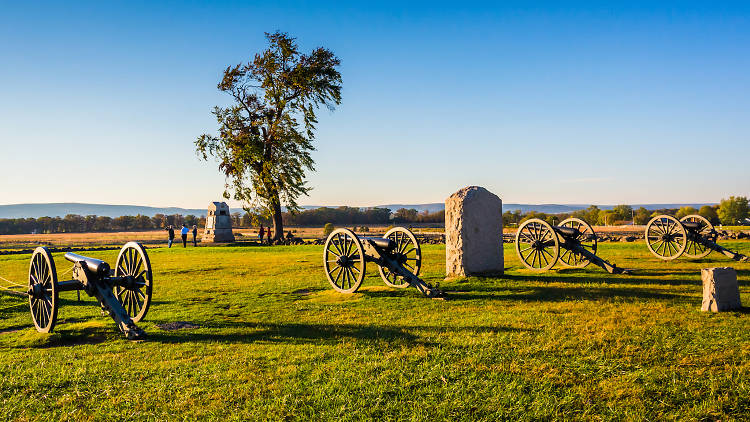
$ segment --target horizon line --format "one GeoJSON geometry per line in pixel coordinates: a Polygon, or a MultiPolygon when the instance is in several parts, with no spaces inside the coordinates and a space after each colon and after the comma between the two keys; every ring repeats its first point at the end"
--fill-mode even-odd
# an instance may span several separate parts
{"type": "MultiPolygon", "coordinates": [[[[589,202],[567,203],[548,202],[542,203],[520,202],[509,202],[503,201],[503,204],[528,205],[557,205],[564,206],[601,205],[605,206],[614,205],[655,205],[678,204],[700,204],[711,205],[718,204],[721,202],[715,201],[698,201],[644,202],[622,203],[597,203],[589,202]]],[[[24,203],[10,203],[0,204],[0,206],[42,205],[54,205],[58,204],[65,205],[90,205],[113,206],[126,206],[156,208],[202,209],[204,207],[179,206],[173,205],[167,206],[159,205],[99,203],[91,202],[28,202],[24,203]]],[[[345,206],[349,207],[366,208],[377,207],[387,205],[421,205],[444,204],[444,202],[405,203],[396,202],[373,205],[357,205],[359,206],[340,204],[336,205],[300,204],[299,207],[316,207],[320,208],[325,207],[333,208],[345,206]]],[[[228,202],[226,200],[218,202],[228,202]]],[[[208,201],[212,203],[217,201],[208,201]]]]}

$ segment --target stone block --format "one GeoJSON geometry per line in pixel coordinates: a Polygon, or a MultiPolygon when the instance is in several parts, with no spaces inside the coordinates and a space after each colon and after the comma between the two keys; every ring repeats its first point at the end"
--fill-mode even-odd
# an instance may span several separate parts
{"type": "Polygon", "coordinates": [[[701,270],[701,275],[703,287],[703,297],[701,310],[706,311],[719,312],[733,310],[738,310],[742,308],[740,299],[739,288],[735,269],[730,267],[725,267],[721,268],[707,268],[701,270]]]}
{"type": "Polygon", "coordinates": [[[469,186],[458,191],[445,200],[446,277],[461,277],[473,275],[485,276],[494,275],[502,275],[504,270],[504,261],[502,237],[503,224],[502,219],[502,202],[500,198],[482,187],[474,186],[469,186]]]}

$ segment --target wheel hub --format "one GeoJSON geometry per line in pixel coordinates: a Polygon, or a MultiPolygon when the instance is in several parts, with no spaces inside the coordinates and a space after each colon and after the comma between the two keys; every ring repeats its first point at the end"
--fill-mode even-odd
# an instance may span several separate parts
{"type": "Polygon", "coordinates": [[[129,275],[124,277],[125,278],[124,287],[127,287],[125,288],[133,290],[136,286],[135,283],[135,279],[133,276],[129,275]]]}
{"type": "Polygon", "coordinates": [[[351,261],[348,256],[344,255],[342,256],[341,256],[337,259],[337,263],[338,265],[343,267],[347,267],[351,266],[351,261]]]}
{"type": "Polygon", "coordinates": [[[42,298],[44,293],[42,284],[41,283],[37,283],[35,284],[34,284],[28,289],[27,294],[32,297],[36,299],[38,299],[42,298]]]}
{"type": "Polygon", "coordinates": [[[395,253],[395,259],[398,263],[402,265],[406,263],[407,261],[407,256],[401,253],[397,253],[396,255],[395,253]]]}

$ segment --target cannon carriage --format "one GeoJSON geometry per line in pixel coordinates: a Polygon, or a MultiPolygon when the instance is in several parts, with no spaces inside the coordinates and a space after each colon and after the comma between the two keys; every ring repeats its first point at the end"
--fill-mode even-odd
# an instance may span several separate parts
{"type": "Polygon", "coordinates": [[[400,227],[395,227],[385,233],[383,238],[359,236],[349,229],[342,228],[334,230],[328,237],[325,243],[323,261],[327,279],[335,290],[342,293],[352,293],[357,291],[364,280],[367,261],[376,264],[381,278],[386,285],[396,288],[414,287],[426,296],[432,298],[444,296],[438,287],[434,287],[419,278],[422,260],[420,243],[410,230],[400,227]]]}
{"type": "Polygon", "coordinates": [[[573,268],[583,268],[592,263],[612,274],[629,274],[632,270],[624,269],[616,266],[597,256],[597,236],[592,227],[582,219],[574,218],[569,218],[554,226],[542,220],[533,218],[528,220],[521,225],[516,232],[515,247],[518,257],[526,268],[537,271],[543,271],[551,269],[558,261],[565,266],[573,268]]]}
{"type": "Polygon", "coordinates": [[[112,318],[121,332],[129,339],[141,339],[146,334],[135,325],[144,318],[148,311],[151,302],[153,281],[153,276],[149,259],[145,249],[140,243],[129,242],[120,250],[114,270],[110,268],[109,264],[101,260],[68,252],[64,258],[73,264],[71,280],[59,281],[54,260],[49,250],[45,247],[37,247],[33,253],[30,264],[27,292],[32,320],[37,331],[47,333],[52,332],[55,327],[60,304],[59,293],[66,291],[83,291],[97,299],[103,312],[112,318]]]}
{"type": "Polygon", "coordinates": [[[694,214],[677,219],[668,215],[659,215],[653,218],[647,223],[645,231],[646,245],[651,253],[662,260],[673,260],[683,256],[696,259],[706,257],[713,251],[719,252],[737,261],[747,261],[749,257],[725,248],[717,244],[718,233],[708,219],[700,215],[694,214]]]}

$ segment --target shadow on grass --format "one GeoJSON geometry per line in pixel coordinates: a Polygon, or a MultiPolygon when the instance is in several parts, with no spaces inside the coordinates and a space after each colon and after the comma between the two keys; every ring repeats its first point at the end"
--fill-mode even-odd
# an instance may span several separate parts
{"type": "Polygon", "coordinates": [[[671,302],[692,303],[697,299],[691,296],[630,288],[626,289],[591,287],[570,287],[562,288],[558,287],[528,286],[526,287],[513,287],[484,291],[473,289],[465,291],[451,291],[447,293],[450,300],[488,300],[552,302],[613,299],[626,302],[633,302],[647,300],[667,300],[671,302]]]}
{"type": "Polygon", "coordinates": [[[82,333],[78,331],[72,333],[58,333],[53,335],[45,343],[29,345],[26,347],[42,349],[82,345],[89,345],[102,343],[107,340],[107,336],[103,333],[94,332],[88,333],[82,333]]]}
{"type": "MultiPolygon", "coordinates": [[[[506,269],[506,275],[498,277],[473,277],[458,281],[465,282],[475,280],[519,280],[533,282],[549,282],[584,283],[625,284],[682,285],[701,285],[700,269],[679,268],[669,269],[643,269],[633,268],[633,275],[616,275],[610,274],[593,266],[589,266],[585,269],[569,268],[562,268],[547,272],[532,272],[517,268],[506,269]]],[[[750,270],[740,269],[735,269],[742,285],[742,278],[750,277],[750,270]]]]}
{"type": "Polygon", "coordinates": [[[29,324],[23,324],[19,325],[11,326],[0,329],[0,335],[10,333],[16,332],[24,329],[29,328],[29,324]]]}
{"type": "Polygon", "coordinates": [[[421,331],[450,332],[462,331],[483,332],[516,332],[529,330],[500,326],[458,327],[407,326],[400,327],[342,324],[331,325],[290,323],[286,324],[239,323],[220,323],[212,322],[203,325],[203,328],[216,328],[247,331],[247,333],[234,333],[230,334],[218,333],[198,333],[191,331],[155,331],[148,334],[148,340],[166,343],[201,342],[248,343],[259,342],[273,342],[297,344],[310,343],[338,343],[343,339],[349,339],[367,341],[378,341],[397,342],[412,346],[434,346],[435,343],[425,341],[410,331],[421,331]]]}
{"type": "MultiPolygon", "coordinates": [[[[99,308],[99,302],[94,298],[92,298],[85,294],[83,294],[80,301],[76,299],[69,299],[59,298],[58,305],[61,308],[76,306],[91,307],[92,309],[99,308]]],[[[150,306],[154,306],[163,305],[171,303],[170,301],[162,301],[152,300],[150,306]]],[[[27,306],[27,312],[28,310],[28,303],[24,302],[27,306]]]]}
{"type": "MultiPolygon", "coordinates": [[[[691,295],[680,292],[667,292],[657,289],[623,286],[619,278],[617,285],[610,285],[603,279],[599,285],[596,279],[579,277],[535,277],[507,275],[501,279],[495,278],[489,279],[471,278],[449,286],[441,286],[446,292],[447,301],[475,300],[496,301],[542,301],[551,302],[612,299],[629,302],[648,300],[664,300],[681,303],[692,303],[698,300],[695,295],[691,295]],[[540,282],[568,283],[570,286],[539,286],[540,282]],[[497,281],[519,281],[518,285],[498,284],[497,281]],[[535,283],[530,285],[525,283],[535,283]]],[[[421,295],[415,289],[393,290],[363,290],[358,292],[367,297],[374,298],[412,298],[419,301],[421,295]]],[[[668,280],[660,284],[696,286],[695,294],[700,294],[700,283],[693,280],[668,280]]],[[[654,280],[626,278],[632,284],[655,284],[654,280]]]]}
{"type": "Polygon", "coordinates": [[[18,331],[23,331],[20,335],[13,343],[14,348],[23,348],[44,349],[69,346],[99,344],[106,341],[112,334],[110,327],[97,326],[83,327],[79,327],[75,329],[56,328],[53,333],[38,333],[27,325],[20,327],[18,331]]]}
{"type": "MultiPolygon", "coordinates": [[[[537,282],[578,284],[590,284],[595,283],[607,285],[668,285],[673,286],[690,285],[697,286],[701,285],[700,278],[699,272],[695,279],[683,278],[669,279],[651,278],[643,277],[645,274],[625,275],[612,275],[605,273],[592,277],[593,274],[584,270],[580,270],[568,269],[570,270],[559,271],[558,274],[536,276],[532,274],[527,275],[507,274],[497,279],[508,281],[537,282]],[[581,274],[581,276],[576,276],[573,274],[581,274]]],[[[666,273],[665,275],[695,275],[695,271],[685,274],[680,274],[676,273],[666,273]]],[[[649,273],[648,275],[658,276],[660,274],[649,273]]]]}

